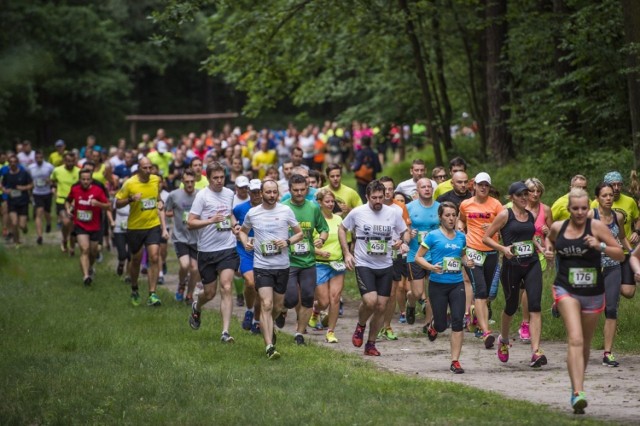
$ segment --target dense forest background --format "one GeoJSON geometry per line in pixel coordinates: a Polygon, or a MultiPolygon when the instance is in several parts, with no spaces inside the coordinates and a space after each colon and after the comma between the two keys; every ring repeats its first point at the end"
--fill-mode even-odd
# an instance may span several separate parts
{"type": "MultiPolygon", "coordinates": [[[[150,0],[54,1],[5,0],[0,11],[0,143],[5,150],[18,139],[30,139],[38,146],[49,146],[59,137],[78,147],[90,133],[106,144],[129,135],[125,115],[224,112],[243,112],[238,125],[251,121],[259,125],[284,126],[291,118],[302,124],[330,119],[348,123],[354,119],[375,124],[425,122],[436,163],[444,164],[449,157],[473,146],[473,157],[500,165],[532,161],[539,167],[557,171],[557,175],[595,166],[635,168],[639,159],[638,136],[640,129],[640,3],[636,0],[330,0],[209,1],[150,0]],[[475,122],[479,127],[473,145],[451,138],[450,126],[475,122]]],[[[170,133],[204,130],[213,123],[163,123],[170,133]]],[[[152,131],[159,123],[146,123],[138,131],[152,131]]]]}

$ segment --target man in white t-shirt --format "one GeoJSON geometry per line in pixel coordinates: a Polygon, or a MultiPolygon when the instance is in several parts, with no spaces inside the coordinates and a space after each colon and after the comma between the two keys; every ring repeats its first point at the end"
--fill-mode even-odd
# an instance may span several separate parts
{"type": "MultiPolygon", "coordinates": [[[[414,200],[418,198],[417,184],[418,180],[424,177],[427,171],[425,163],[422,159],[416,159],[412,161],[412,165],[410,170],[411,178],[407,180],[400,182],[396,188],[395,192],[399,192],[414,200]]],[[[430,179],[431,180],[432,188],[435,191],[437,184],[435,181],[430,179]]]]}
{"type": "Polygon", "coordinates": [[[344,254],[345,263],[348,269],[355,270],[356,279],[362,299],[359,309],[359,319],[351,341],[355,347],[362,347],[366,323],[371,318],[368,338],[363,354],[378,357],[380,353],[376,348],[375,344],[378,332],[383,325],[385,309],[391,292],[393,273],[391,253],[392,249],[399,249],[403,242],[402,237],[407,228],[400,211],[393,207],[384,205],[385,186],[377,179],[367,184],[366,193],[367,203],[352,210],[344,219],[338,231],[339,240],[344,254]],[[346,231],[351,231],[355,240],[354,254],[350,254],[346,231]]]}
{"type": "Polygon", "coordinates": [[[233,203],[232,207],[236,208],[236,206],[245,202],[249,201],[249,179],[245,176],[238,176],[235,181],[235,187],[236,191],[233,199],[233,203]]]}
{"type": "Polygon", "coordinates": [[[239,237],[246,250],[254,252],[254,269],[255,287],[259,295],[261,306],[260,319],[261,329],[266,347],[266,354],[268,359],[277,359],[281,356],[275,347],[274,314],[279,314],[283,310],[285,294],[289,278],[289,247],[303,239],[303,232],[290,207],[278,203],[279,196],[277,181],[267,180],[262,183],[262,204],[250,209],[246,215],[239,233],[239,237]],[[249,238],[249,234],[250,229],[254,229],[254,238],[249,238]],[[291,228],[293,235],[289,236],[291,228]]]}
{"type": "Polygon", "coordinates": [[[225,175],[225,167],[216,160],[207,165],[206,174],[209,182],[208,186],[197,193],[188,216],[187,225],[190,230],[198,230],[197,242],[198,256],[198,266],[204,290],[192,304],[192,312],[188,322],[194,330],[199,329],[201,321],[201,310],[204,305],[215,297],[217,286],[215,282],[219,281],[221,296],[221,312],[223,324],[221,339],[222,343],[233,343],[234,339],[229,333],[229,329],[233,307],[232,285],[234,273],[238,268],[240,259],[236,250],[236,237],[239,227],[232,213],[233,191],[224,187],[225,175]]]}

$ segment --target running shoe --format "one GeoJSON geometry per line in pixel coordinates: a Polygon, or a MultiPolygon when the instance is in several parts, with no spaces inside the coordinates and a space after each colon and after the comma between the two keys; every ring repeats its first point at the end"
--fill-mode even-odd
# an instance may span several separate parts
{"type": "Polygon", "coordinates": [[[618,367],[620,363],[616,361],[614,356],[613,354],[609,352],[605,352],[603,358],[602,365],[610,367],[618,367]]]}
{"type": "Polygon", "coordinates": [[[133,306],[139,306],[141,302],[141,298],[138,292],[137,291],[133,291],[130,298],[133,306]]]}
{"type": "Polygon", "coordinates": [[[462,374],[464,373],[464,369],[462,368],[460,363],[456,360],[457,361],[452,361],[450,368],[450,371],[454,374],[462,374]]]}
{"type": "Polygon", "coordinates": [[[432,342],[435,341],[438,335],[438,333],[433,326],[433,321],[428,324],[427,333],[428,340],[432,342]]]}
{"type": "Polygon", "coordinates": [[[579,392],[572,393],[571,400],[571,404],[575,414],[583,414],[585,413],[584,409],[586,408],[588,404],[586,398],[586,393],[583,391],[579,392]]]}
{"type": "Polygon", "coordinates": [[[197,303],[195,300],[192,304],[192,310],[191,314],[189,318],[189,323],[192,329],[197,330],[200,328],[201,322],[201,312],[196,309],[196,305],[197,303]]]}
{"type": "Polygon", "coordinates": [[[117,266],[117,270],[116,272],[118,276],[122,276],[124,271],[124,262],[119,262],[117,266]]]}
{"type": "MultiPolygon", "coordinates": [[[[318,315],[315,313],[313,313],[310,318],[308,322],[309,327],[316,329],[320,323],[318,320],[318,315]]],[[[322,328],[321,325],[320,328],[322,328]]]]}
{"type": "Polygon", "coordinates": [[[274,345],[268,345],[266,349],[266,355],[269,360],[275,360],[280,358],[280,354],[276,349],[274,345]]]}
{"type": "Polygon", "coordinates": [[[327,343],[338,343],[338,340],[336,336],[335,335],[334,331],[328,331],[326,334],[325,338],[327,343]]]}
{"type": "Polygon", "coordinates": [[[254,313],[251,311],[247,310],[245,313],[244,318],[242,324],[242,328],[245,330],[250,330],[253,322],[254,317],[254,313]]]}
{"type": "Polygon", "coordinates": [[[254,334],[261,334],[260,322],[254,322],[251,326],[251,333],[254,334]]]}
{"type": "Polygon", "coordinates": [[[482,339],[484,343],[486,349],[489,349],[493,348],[495,340],[495,336],[491,335],[491,331],[487,331],[482,334],[482,339]]]}
{"type": "Polygon", "coordinates": [[[557,304],[555,301],[552,305],[551,310],[552,316],[555,318],[560,318],[560,313],[558,309],[557,304]]]}
{"type": "Polygon", "coordinates": [[[370,356],[380,356],[381,354],[377,349],[374,343],[367,342],[365,346],[364,353],[365,355],[370,356]]]}
{"type": "Polygon", "coordinates": [[[324,328],[328,327],[329,323],[329,316],[327,312],[321,312],[320,315],[320,322],[323,328],[324,326],[324,328]]]}
{"type": "Polygon", "coordinates": [[[165,281],[164,276],[159,276],[157,282],[158,285],[164,285],[165,281]]]}
{"type": "Polygon", "coordinates": [[[281,312],[279,316],[275,318],[275,324],[278,328],[282,329],[284,327],[287,314],[286,310],[285,312],[281,312]]]}
{"type": "Polygon", "coordinates": [[[389,328],[385,328],[383,333],[382,337],[387,340],[392,341],[398,340],[398,338],[396,334],[394,332],[391,327],[387,327],[389,328]]]}
{"type": "Polygon", "coordinates": [[[175,300],[178,302],[182,302],[184,299],[184,289],[178,289],[175,294],[175,300]]]}
{"type": "Polygon", "coordinates": [[[406,306],[406,319],[408,324],[411,325],[415,323],[415,307],[406,306]]]}
{"type": "Polygon", "coordinates": [[[530,364],[529,364],[531,368],[539,368],[542,366],[547,364],[547,359],[542,350],[538,349],[532,355],[531,359],[530,364]]]}
{"type": "Polygon", "coordinates": [[[221,342],[224,343],[233,343],[235,342],[234,338],[226,331],[222,333],[221,338],[221,342]]]}
{"type": "Polygon", "coordinates": [[[240,307],[244,306],[244,296],[241,294],[236,297],[236,306],[240,307]]]}
{"type": "Polygon", "coordinates": [[[400,324],[405,324],[407,323],[405,311],[400,314],[399,321],[400,324]]]}
{"type": "Polygon", "coordinates": [[[156,293],[151,293],[148,298],[147,302],[147,306],[152,306],[157,307],[161,306],[161,300],[157,295],[156,293]]]}
{"type": "Polygon", "coordinates": [[[522,343],[530,343],[531,339],[529,327],[529,323],[524,321],[522,321],[519,330],[519,336],[522,343]]]}
{"type": "Polygon", "coordinates": [[[296,334],[294,337],[294,342],[298,345],[300,346],[305,345],[305,341],[303,335],[301,334],[296,334]]]}
{"type": "Polygon", "coordinates": [[[92,282],[92,280],[91,276],[87,276],[89,277],[84,278],[83,283],[85,287],[90,287],[92,282]]]}
{"type": "Polygon", "coordinates": [[[475,327],[474,336],[474,337],[478,338],[482,338],[483,337],[483,333],[481,329],[479,327],[475,327]]]}
{"type": "MultiPolygon", "coordinates": [[[[508,340],[505,342],[502,338],[502,336],[499,336],[498,341],[499,341],[499,345],[498,349],[497,354],[499,360],[504,363],[508,362],[509,358],[509,349],[510,345],[508,340]]],[[[486,344],[486,340],[485,342],[485,346],[486,346],[488,350],[489,348],[486,344]]]]}
{"type": "Polygon", "coordinates": [[[38,245],[42,245],[43,243],[43,239],[42,237],[38,237],[36,242],[37,242],[38,245]]]}
{"type": "Polygon", "coordinates": [[[357,322],[356,328],[353,334],[352,339],[352,344],[357,347],[361,347],[363,343],[363,337],[366,326],[362,326],[358,323],[357,322]]]}

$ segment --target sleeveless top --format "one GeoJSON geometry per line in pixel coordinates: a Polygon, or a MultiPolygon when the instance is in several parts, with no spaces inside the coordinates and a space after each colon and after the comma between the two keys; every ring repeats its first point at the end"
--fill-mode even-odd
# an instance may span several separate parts
{"type": "MultiPolygon", "coordinates": [[[[613,219],[611,223],[607,225],[612,234],[620,246],[622,246],[621,242],[618,237],[620,229],[617,220],[617,215],[614,210],[612,216],[613,219]]],[[[604,253],[601,254],[601,267],[610,267],[620,265],[620,262],[612,259],[604,253]]],[[[594,210],[594,219],[600,220],[599,212],[597,207],[592,210],[594,210]]]]}
{"type": "Polygon", "coordinates": [[[538,213],[535,219],[535,229],[534,240],[538,242],[542,246],[544,239],[544,235],[542,231],[543,226],[546,224],[546,218],[544,210],[544,205],[541,203],[539,203],[538,213]]]}
{"type": "Polygon", "coordinates": [[[500,232],[505,246],[512,246],[512,252],[515,256],[511,259],[503,258],[503,263],[515,265],[527,265],[539,261],[533,242],[533,238],[536,230],[535,228],[533,215],[530,211],[526,210],[527,218],[526,222],[521,222],[516,218],[512,208],[508,208],[508,218],[506,223],[500,232]]]}
{"type": "Polygon", "coordinates": [[[570,293],[581,296],[592,296],[599,295],[604,293],[604,282],[601,265],[601,251],[591,248],[585,243],[584,238],[587,235],[592,235],[591,228],[591,219],[587,219],[584,233],[576,239],[568,239],[564,235],[570,220],[565,220],[557,237],[555,246],[557,254],[557,274],[555,280],[555,284],[569,291],[570,293]]]}

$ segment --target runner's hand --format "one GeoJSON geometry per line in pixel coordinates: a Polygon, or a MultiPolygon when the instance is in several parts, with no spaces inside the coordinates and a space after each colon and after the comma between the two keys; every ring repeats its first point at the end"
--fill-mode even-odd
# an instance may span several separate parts
{"type": "Polygon", "coordinates": [[[354,256],[350,253],[347,253],[344,258],[346,267],[350,270],[354,270],[355,262],[354,256]]]}
{"type": "Polygon", "coordinates": [[[554,251],[547,249],[544,253],[545,259],[548,261],[553,261],[554,259],[554,251]]]}
{"type": "Polygon", "coordinates": [[[512,259],[514,256],[512,249],[513,246],[509,245],[511,246],[508,246],[504,247],[502,251],[505,258],[506,257],[508,259],[512,259]]]}
{"type": "Polygon", "coordinates": [[[443,270],[442,268],[442,264],[440,263],[436,263],[438,264],[433,265],[432,273],[433,272],[437,274],[441,274],[443,270]]]}

